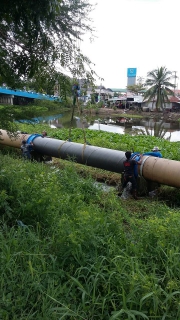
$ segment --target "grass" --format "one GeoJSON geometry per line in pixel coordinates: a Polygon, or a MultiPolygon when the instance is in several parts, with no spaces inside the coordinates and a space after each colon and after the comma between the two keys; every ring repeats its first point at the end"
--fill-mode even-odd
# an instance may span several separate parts
{"type": "Polygon", "coordinates": [[[144,117],[140,114],[130,114],[124,113],[123,110],[121,114],[117,113],[112,113],[111,117],[112,116],[117,116],[115,117],[120,116],[127,118],[142,118],[144,117]]]}
{"type": "MultiPolygon", "coordinates": [[[[107,320],[120,319],[171,319],[180,320],[180,311],[179,254],[180,250],[179,241],[180,233],[179,206],[167,206],[161,198],[153,200],[145,198],[140,201],[129,200],[124,201],[117,197],[115,190],[105,191],[95,185],[90,175],[84,178],[77,173],[76,165],[70,162],[62,169],[37,163],[30,163],[8,154],[2,154],[0,158],[1,163],[0,180],[0,210],[1,214],[0,245],[1,254],[0,319],[6,320],[55,319],[73,320],[78,319],[90,320],[99,319],[107,320]],[[17,223],[22,220],[23,225],[17,223]]],[[[168,196],[169,188],[163,190],[164,196],[168,196]]],[[[178,190],[174,199],[179,197],[178,190]]]]}
{"type": "MultiPolygon", "coordinates": [[[[179,263],[180,247],[179,243],[180,231],[179,208],[180,198],[179,189],[163,187],[157,198],[153,199],[146,197],[137,202],[131,199],[124,201],[117,197],[117,189],[105,190],[95,185],[93,178],[118,182],[119,175],[81,166],[72,162],[57,160],[53,166],[23,161],[19,156],[19,152],[13,153],[11,148],[4,148],[0,156],[1,165],[0,176],[0,248],[1,252],[0,319],[7,320],[28,320],[32,319],[99,320],[160,319],[180,320],[180,296],[179,263]]],[[[138,137],[97,132],[88,130],[85,137],[94,145],[122,150],[130,149],[133,145],[139,152],[147,151],[154,145],[159,145],[165,157],[179,160],[179,143],[171,143],[161,139],[144,136],[138,137]]],[[[53,130],[48,127],[48,135],[58,139],[67,140],[69,130],[53,130]]],[[[83,143],[84,138],[82,130],[72,130],[72,141],[83,143]]],[[[21,125],[21,131],[34,132],[33,127],[21,125]]],[[[38,125],[35,132],[41,132],[46,126],[38,125]]]]}

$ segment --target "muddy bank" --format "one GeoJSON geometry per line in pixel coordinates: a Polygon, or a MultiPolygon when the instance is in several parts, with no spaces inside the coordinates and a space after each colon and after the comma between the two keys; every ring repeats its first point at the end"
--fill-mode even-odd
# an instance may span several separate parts
{"type": "Polygon", "coordinates": [[[168,120],[180,121],[180,113],[172,112],[154,112],[156,111],[150,112],[146,112],[134,110],[125,109],[127,110],[121,109],[117,109],[115,110],[111,108],[100,108],[102,109],[94,110],[89,110],[85,109],[83,110],[83,114],[90,114],[94,115],[96,114],[98,115],[109,116],[132,117],[143,117],[156,118],[160,119],[159,118],[163,119],[168,120]]]}

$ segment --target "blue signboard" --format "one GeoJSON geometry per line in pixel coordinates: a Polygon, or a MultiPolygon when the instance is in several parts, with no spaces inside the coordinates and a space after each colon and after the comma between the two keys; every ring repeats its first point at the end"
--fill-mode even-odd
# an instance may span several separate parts
{"type": "Polygon", "coordinates": [[[137,68],[128,68],[127,71],[127,77],[136,77],[137,68]]]}

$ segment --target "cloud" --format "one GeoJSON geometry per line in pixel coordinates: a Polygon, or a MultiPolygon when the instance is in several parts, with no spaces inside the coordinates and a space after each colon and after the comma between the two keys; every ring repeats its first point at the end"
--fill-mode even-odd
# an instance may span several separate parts
{"type": "Polygon", "coordinates": [[[146,77],[147,72],[158,67],[165,66],[170,70],[177,71],[177,75],[180,74],[179,54],[178,49],[179,11],[177,10],[179,0],[174,0],[171,6],[168,0],[111,0],[111,2],[102,0],[97,0],[97,6],[92,14],[92,18],[96,29],[96,37],[93,43],[89,43],[88,36],[85,36],[84,40],[81,44],[81,48],[90,58],[96,65],[95,69],[99,75],[105,79],[104,85],[108,87],[125,87],[127,83],[127,68],[132,67],[137,68],[137,76],[146,77]]]}

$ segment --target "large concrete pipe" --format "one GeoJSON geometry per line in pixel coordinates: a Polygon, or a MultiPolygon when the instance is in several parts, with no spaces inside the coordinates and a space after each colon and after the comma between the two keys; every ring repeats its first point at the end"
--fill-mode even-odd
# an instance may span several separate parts
{"type": "Polygon", "coordinates": [[[142,163],[140,167],[140,174],[147,180],[153,181],[162,184],[170,186],[179,188],[180,186],[180,162],[178,161],[153,157],[154,156],[144,156],[143,159],[142,163]]]}
{"type": "MultiPolygon", "coordinates": [[[[43,138],[39,135],[18,134],[15,138],[10,138],[5,130],[1,130],[2,135],[0,137],[1,138],[0,143],[9,146],[20,148],[22,139],[27,139],[28,143],[29,142],[33,141],[34,150],[42,154],[64,159],[64,160],[73,159],[78,163],[87,165],[118,173],[122,173],[123,169],[123,162],[125,159],[125,152],[109,149],[92,146],[49,138],[43,138]]],[[[142,162],[141,166],[139,166],[139,172],[141,176],[148,180],[175,187],[180,187],[180,162],[166,159],[158,158],[151,156],[144,156],[142,162]]]]}
{"type": "Polygon", "coordinates": [[[6,131],[0,129],[0,144],[8,146],[11,146],[16,148],[20,148],[22,141],[23,140],[27,140],[30,136],[30,134],[24,133],[19,134],[18,132],[13,134],[6,131]]]}
{"type": "Polygon", "coordinates": [[[39,153],[45,155],[63,159],[66,160],[73,159],[78,163],[114,172],[121,173],[123,170],[123,162],[125,159],[125,152],[121,151],[103,148],[76,143],[49,138],[43,138],[39,135],[35,134],[30,135],[26,134],[19,134],[12,138],[8,136],[7,132],[1,129],[1,134],[2,132],[0,143],[8,146],[12,146],[20,148],[22,140],[26,139],[29,144],[33,140],[33,149],[39,153]]]}

